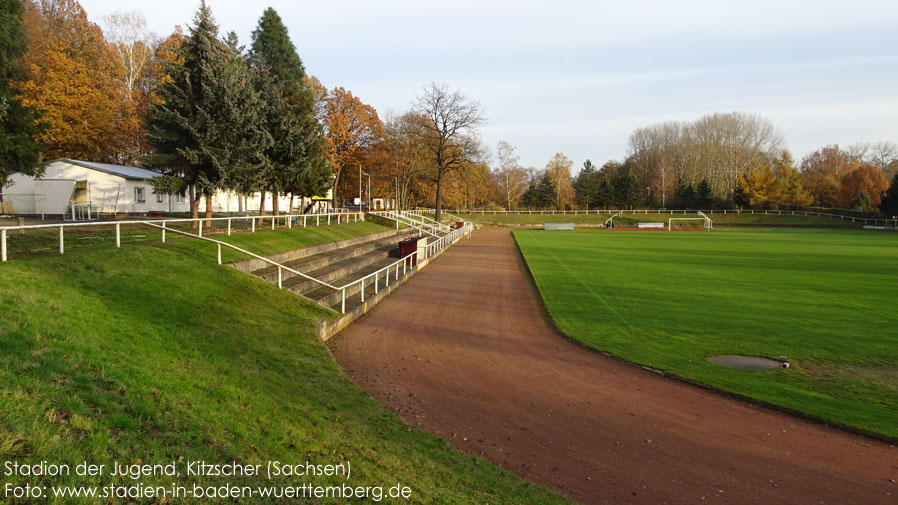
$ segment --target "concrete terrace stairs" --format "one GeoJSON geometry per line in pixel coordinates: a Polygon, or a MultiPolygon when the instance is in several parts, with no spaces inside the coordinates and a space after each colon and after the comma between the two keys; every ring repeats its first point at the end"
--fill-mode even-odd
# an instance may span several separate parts
{"type": "MultiPolygon", "coordinates": [[[[404,237],[417,236],[417,230],[405,228],[351,239],[268,256],[272,260],[319,280],[337,287],[353,282],[398,260],[398,244],[404,237]]],[[[282,274],[282,286],[294,293],[340,313],[342,293],[283,269],[282,274]]],[[[272,284],[277,284],[277,268],[257,260],[249,260],[232,265],[240,270],[256,276],[272,284]]],[[[359,284],[346,290],[346,313],[349,314],[362,305],[359,293],[359,284]]],[[[365,281],[366,303],[374,296],[374,277],[365,281]]],[[[378,280],[379,293],[386,291],[385,278],[381,275],[378,280]]],[[[390,286],[396,286],[395,270],[390,271],[390,286]]],[[[400,264],[399,275],[403,281],[402,269],[400,264]]],[[[407,268],[405,273],[410,274],[414,268],[407,268]]]]}

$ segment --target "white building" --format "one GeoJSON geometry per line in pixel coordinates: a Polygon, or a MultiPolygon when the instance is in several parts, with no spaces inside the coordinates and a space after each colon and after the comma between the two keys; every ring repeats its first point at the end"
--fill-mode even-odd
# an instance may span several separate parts
{"type": "MultiPolygon", "coordinates": [[[[3,201],[0,212],[4,214],[81,216],[89,206],[91,214],[130,214],[145,215],[154,213],[189,212],[189,202],[185,195],[155,193],[148,180],[164,174],[142,168],[58,158],[47,163],[43,175],[39,178],[14,172],[7,176],[7,186],[0,189],[0,197],[3,201]]],[[[260,192],[245,200],[245,206],[241,206],[240,195],[228,192],[217,192],[212,199],[212,212],[258,211],[261,199],[260,192]]],[[[323,212],[329,209],[327,198],[293,199],[293,206],[300,211],[311,205],[311,211],[323,212]]],[[[280,197],[279,210],[286,213],[290,207],[290,197],[280,197]]],[[[272,202],[269,194],[266,200],[266,210],[271,212],[272,202]]],[[[200,202],[200,210],[205,211],[205,198],[200,202]]]]}

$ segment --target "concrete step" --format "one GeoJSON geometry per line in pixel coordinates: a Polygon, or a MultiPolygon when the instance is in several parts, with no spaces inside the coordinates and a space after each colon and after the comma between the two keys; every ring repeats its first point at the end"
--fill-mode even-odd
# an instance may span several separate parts
{"type": "MultiPolygon", "coordinates": [[[[316,301],[320,304],[340,312],[342,297],[341,292],[324,287],[319,287],[303,294],[306,297],[316,301]]],[[[393,257],[374,262],[347,275],[334,280],[331,284],[337,287],[356,281],[397,261],[397,259],[393,257]]],[[[346,290],[347,311],[352,304],[361,303],[361,285],[356,283],[346,290]]],[[[417,267],[407,265],[404,272],[401,262],[398,266],[398,273],[396,268],[391,268],[389,274],[390,285],[395,285],[398,274],[400,279],[417,267]]],[[[366,298],[375,294],[374,277],[364,280],[364,287],[366,298]]],[[[377,278],[378,290],[386,287],[387,275],[382,271],[377,278]]]]}
{"type": "MultiPolygon", "coordinates": [[[[313,275],[312,273],[329,265],[341,262],[354,257],[363,255],[376,250],[397,248],[399,241],[406,237],[407,233],[400,233],[385,238],[381,237],[368,241],[296,259],[282,264],[308,275],[313,275]]],[[[277,266],[267,266],[253,271],[252,274],[260,277],[268,282],[277,283],[277,266]]],[[[282,274],[282,282],[297,276],[291,272],[284,270],[282,274]]]]}
{"type": "MultiPolygon", "coordinates": [[[[358,256],[353,256],[337,262],[332,263],[313,271],[307,272],[307,275],[324,282],[334,285],[342,279],[349,277],[360,278],[359,272],[368,270],[371,265],[384,265],[397,259],[390,256],[394,247],[388,245],[358,256]]],[[[298,294],[305,294],[322,286],[311,280],[298,276],[294,276],[283,282],[284,287],[298,294]]]]}

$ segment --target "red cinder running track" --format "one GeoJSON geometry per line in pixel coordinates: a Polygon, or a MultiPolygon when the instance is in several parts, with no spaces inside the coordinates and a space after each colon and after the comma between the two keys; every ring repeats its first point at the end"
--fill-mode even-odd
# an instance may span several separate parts
{"type": "Polygon", "coordinates": [[[733,504],[898,504],[898,447],[805,421],[673,380],[585,349],[559,336],[547,319],[508,229],[484,228],[458,243],[333,341],[335,354],[346,373],[377,399],[400,414],[407,422],[447,439],[453,445],[586,504],[617,503],[659,504],[706,503],[733,504]]]}

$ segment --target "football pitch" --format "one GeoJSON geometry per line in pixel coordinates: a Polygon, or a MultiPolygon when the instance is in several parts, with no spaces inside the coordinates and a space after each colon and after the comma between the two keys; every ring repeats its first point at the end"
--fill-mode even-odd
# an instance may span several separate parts
{"type": "Polygon", "coordinates": [[[549,313],[559,329],[570,338],[623,359],[827,421],[898,438],[898,308],[898,234],[839,230],[751,230],[702,232],[553,231],[521,230],[513,232],[549,313]],[[776,358],[785,355],[792,367],[761,371],[731,369],[707,361],[708,355],[735,354],[776,358]]]}

